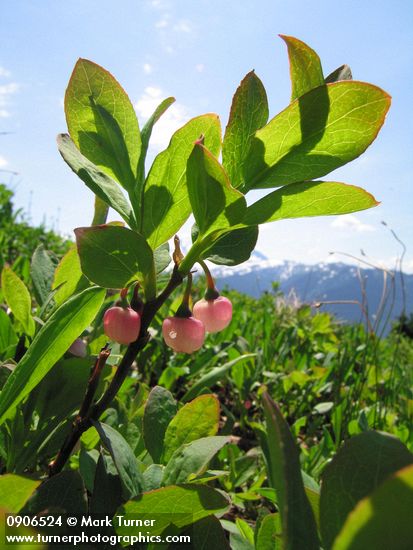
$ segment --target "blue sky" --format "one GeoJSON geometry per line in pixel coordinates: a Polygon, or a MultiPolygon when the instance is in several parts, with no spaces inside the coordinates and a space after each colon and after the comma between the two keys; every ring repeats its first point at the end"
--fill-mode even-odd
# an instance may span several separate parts
{"type": "Polygon", "coordinates": [[[14,171],[19,175],[0,172],[0,178],[16,190],[16,205],[28,211],[34,223],[43,221],[69,235],[74,227],[91,223],[94,198],[63,162],[56,149],[55,135],[66,130],[63,108],[64,91],[77,57],[88,58],[106,67],[124,85],[142,122],[163,98],[173,94],[177,100],[155,132],[151,156],[166,146],[172,132],[193,116],[207,112],[217,112],[225,126],[232,96],[242,77],[253,68],[266,85],[272,117],[289,103],[290,89],[286,48],[277,33],[293,35],[305,41],[319,53],[326,74],[344,62],[350,64],[355,79],[374,83],[393,95],[393,103],[385,125],[374,143],[360,159],[334,172],[331,179],[360,185],[374,194],[382,204],[375,209],[349,216],[285,221],[267,225],[261,230],[258,249],[271,259],[317,263],[327,260],[332,250],[358,255],[361,248],[373,260],[392,266],[400,248],[380,221],[385,220],[408,246],[406,269],[413,272],[412,107],[413,5],[411,1],[302,1],[166,0],[72,0],[68,2],[20,0],[14,2],[2,2],[0,64],[0,132],[12,132],[0,137],[0,169],[14,171]]]}

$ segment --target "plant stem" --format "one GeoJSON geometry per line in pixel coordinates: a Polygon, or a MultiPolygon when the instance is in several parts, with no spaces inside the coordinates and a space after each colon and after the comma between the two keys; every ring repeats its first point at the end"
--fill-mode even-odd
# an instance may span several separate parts
{"type": "Polygon", "coordinates": [[[84,416],[78,415],[73,424],[72,430],[66,439],[56,458],[49,466],[49,477],[58,474],[63,468],[71,454],[82,434],[92,425],[92,421],[97,421],[115,397],[123,383],[136,356],[146,345],[149,340],[148,329],[157,312],[171,294],[182,282],[184,277],[179,271],[177,264],[171,275],[169,282],[163,291],[153,300],[146,303],[142,312],[141,325],[141,330],[138,339],[129,345],[107,389],[97,403],[87,408],[82,406],[81,410],[86,409],[84,416]]]}

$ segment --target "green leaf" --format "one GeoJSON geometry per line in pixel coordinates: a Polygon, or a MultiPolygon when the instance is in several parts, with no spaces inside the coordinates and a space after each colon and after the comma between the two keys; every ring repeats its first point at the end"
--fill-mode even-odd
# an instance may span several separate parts
{"type": "Polygon", "coordinates": [[[258,226],[252,226],[250,227],[236,229],[226,233],[221,237],[209,248],[203,252],[202,257],[218,265],[222,265],[233,266],[238,265],[246,261],[250,258],[252,252],[255,248],[258,237],[258,226]]]}
{"type": "MultiPolygon", "coordinates": [[[[116,515],[129,516],[143,520],[155,520],[153,527],[144,527],[154,535],[160,534],[172,523],[177,527],[182,528],[208,516],[226,511],[230,503],[226,495],[208,486],[191,484],[190,485],[170,486],[139,495],[135,500],[128,502],[117,510],[116,515]]],[[[136,528],[122,525],[114,528],[119,535],[136,535],[136,528]]]]}
{"type": "Polygon", "coordinates": [[[325,83],[331,83],[336,82],[342,80],[352,80],[352,73],[350,68],[348,65],[344,64],[336,69],[325,78],[325,83]]]}
{"type": "Polygon", "coordinates": [[[360,187],[337,182],[327,182],[317,181],[315,182],[304,182],[288,185],[269,194],[248,207],[242,223],[253,226],[259,224],[266,223],[282,219],[343,214],[354,212],[374,207],[379,204],[373,196],[360,187]]]}
{"type": "Polygon", "coordinates": [[[279,409],[267,393],[264,393],[263,398],[264,411],[267,425],[269,457],[269,472],[271,484],[276,490],[281,517],[283,541],[285,550],[313,550],[319,550],[319,545],[316,525],[313,513],[305,493],[301,473],[298,448],[292,437],[290,430],[279,409]]]}
{"type": "Polygon", "coordinates": [[[287,45],[290,65],[290,73],[292,88],[291,102],[313,89],[324,84],[324,78],[320,59],[316,52],[306,44],[300,40],[290,36],[280,35],[287,45]]]}
{"type": "Polygon", "coordinates": [[[254,532],[250,525],[244,520],[240,518],[236,518],[236,525],[242,537],[248,541],[254,548],[254,532]]]}
{"type": "Polygon", "coordinates": [[[147,299],[153,298],[155,294],[155,271],[152,251],[145,239],[138,233],[123,227],[104,225],[103,226],[83,227],[75,229],[76,238],[82,271],[86,277],[98,285],[105,288],[123,288],[134,281],[139,279],[145,291],[147,299]]]}
{"type": "Polygon", "coordinates": [[[143,485],[143,480],[142,475],[139,469],[137,460],[131,448],[127,442],[119,432],[110,426],[100,422],[94,421],[93,424],[100,436],[102,443],[109,452],[113,460],[121,480],[123,489],[123,495],[126,499],[135,497],[141,492],[143,485]]]}
{"type": "Polygon", "coordinates": [[[255,546],[256,550],[276,550],[277,548],[281,548],[281,535],[279,521],[279,514],[267,514],[262,521],[259,527],[255,546]]]}
{"type": "Polygon", "coordinates": [[[349,515],[342,529],[334,543],[333,550],[406,550],[413,546],[413,524],[412,520],[413,500],[413,465],[399,471],[389,478],[371,494],[359,502],[353,511],[349,515]]]}
{"type": "Polygon", "coordinates": [[[244,354],[218,367],[214,367],[208,371],[208,372],[195,382],[182,398],[183,401],[187,401],[195,397],[205,388],[209,389],[219,381],[223,379],[226,374],[231,370],[234,365],[248,361],[254,357],[256,357],[256,354],[244,354]]]}
{"type": "Polygon", "coordinates": [[[66,301],[71,296],[89,286],[89,283],[82,273],[80,263],[80,259],[77,251],[77,247],[74,245],[63,257],[59,263],[55,271],[52,289],[56,289],[54,299],[56,304],[60,305],[66,301]]]}
{"type": "MultiPolygon", "coordinates": [[[[182,534],[190,536],[190,543],[185,545],[186,550],[209,550],[213,549],[220,550],[231,550],[220,522],[215,516],[212,515],[196,522],[186,529],[182,534]]],[[[168,548],[168,550],[182,550],[182,543],[171,543],[168,548]]]]}
{"type": "Polygon", "coordinates": [[[217,434],[218,429],[220,409],[219,402],[215,396],[211,394],[203,395],[184,405],[178,412],[167,427],[164,440],[164,449],[163,462],[167,463],[175,451],[182,445],[203,437],[213,436],[217,434]]]}
{"type": "Polygon", "coordinates": [[[216,114],[208,114],[192,119],[173,135],[168,148],[156,157],[146,180],[142,220],[142,232],[147,238],[152,248],[156,248],[161,244],[169,240],[180,228],[184,224],[191,212],[191,207],[188,195],[186,180],[187,161],[192,151],[194,142],[203,134],[205,138],[205,145],[214,155],[218,155],[221,143],[221,130],[219,120],[216,114]]]}
{"type": "Polygon", "coordinates": [[[1,307],[0,309],[0,355],[10,347],[17,343],[18,339],[9,316],[7,314],[1,307]]]}
{"type": "Polygon", "coordinates": [[[116,182],[79,152],[69,135],[65,134],[59,134],[57,138],[58,148],[60,153],[65,161],[69,166],[96,196],[119,213],[122,217],[132,228],[136,228],[136,222],[130,206],[116,182]]]}
{"type": "Polygon", "coordinates": [[[90,359],[84,358],[71,358],[59,361],[45,376],[31,396],[36,400],[36,412],[40,421],[46,421],[54,417],[59,417],[63,420],[67,418],[74,410],[79,408],[85,392],[90,375],[90,359]]]}
{"type": "Polygon", "coordinates": [[[175,102],[175,98],[169,97],[162,101],[145,124],[141,132],[141,136],[142,148],[138,168],[138,173],[139,187],[138,192],[139,200],[142,201],[141,193],[143,190],[145,175],[145,161],[151,135],[154,126],[171,105],[175,102]]]}
{"type": "Polygon", "coordinates": [[[92,495],[90,501],[90,514],[104,514],[111,517],[115,514],[116,510],[122,501],[122,488],[119,476],[113,462],[112,458],[99,453],[94,480],[94,485],[92,495]]]}
{"type": "Polygon", "coordinates": [[[164,466],[159,464],[150,464],[143,474],[144,486],[144,493],[161,487],[162,479],[163,478],[164,466]]]}
{"type": "Polygon", "coordinates": [[[245,166],[245,185],[246,189],[274,187],[320,177],[356,158],[363,153],[375,138],[383,123],[390,104],[390,96],[379,88],[367,83],[352,81],[343,81],[315,88],[290,104],[287,108],[275,117],[262,129],[256,132],[245,166]]]}
{"type": "Polygon", "coordinates": [[[25,354],[9,377],[0,395],[0,423],[3,422],[9,410],[17,406],[44,377],[53,366],[63,355],[74,341],[91,323],[102,305],[105,295],[105,291],[96,287],[92,287],[73,297],[55,311],[38,333],[25,354]]]}
{"type": "Polygon", "coordinates": [[[31,263],[31,275],[36,299],[39,305],[43,305],[47,299],[51,290],[55,268],[55,263],[51,258],[50,254],[45,250],[44,245],[40,244],[35,250],[31,263]]]}
{"type": "Polygon", "coordinates": [[[196,142],[188,160],[187,169],[187,181],[189,197],[193,212],[199,231],[199,238],[218,230],[228,229],[241,221],[246,209],[246,203],[244,195],[232,187],[224,170],[217,159],[200,143],[196,142]]]}
{"type": "Polygon", "coordinates": [[[224,445],[230,441],[230,437],[218,436],[212,437],[204,437],[183,445],[174,452],[165,468],[162,483],[163,485],[167,485],[183,483],[190,481],[192,476],[196,477],[205,471],[208,464],[216,454],[224,445]]]}
{"type": "Polygon", "coordinates": [[[267,97],[265,89],[260,79],[256,76],[254,71],[250,71],[241,82],[233,98],[231,108],[229,119],[225,133],[222,149],[223,164],[228,174],[230,182],[234,187],[238,187],[243,181],[243,168],[254,133],[261,128],[267,123],[269,114],[267,97]]]}
{"type": "Polygon", "coordinates": [[[93,449],[88,451],[82,446],[79,455],[79,472],[83,480],[85,487],[89,493],[93,492],[95,474],[96,470],[97,462],[100,455],[98,449],[93,449]]]}
{"type": "Polygon", "coordinates": [[[130,190],[134,187],[141,147],[141,140],[137,118],[133,106],[124,90],[111,74],[98,65],[85,59],[79,59],[72,74],[65,96],[65,113],[70,136],[82,154],[112,178],[117,179],[126,189],[130,190]]]}
{"type": "Polygon", "coordinates": [[[23,508],[25,514],[38,514],[50,509],[57,509],[61,512],[69,514],[85,514],[87,511],[87,501],[85,488],[81,476],[76,470],[64,471],[48,479],[41,484],[23,508]]]}
{"type": "Polygon", "coordinates": [[[10,267],[6,265],[2,270],[1,279],[2,290],[5,301],[15,317],[21,324],[24,330],[29,336],[33,336],[35,331],[35,324],[31,312],[31,296],[24,282],[14,273],[10,267]]]}
{"type": "Polygon", "coordinates": [[[153,251],[155,266],[155,270],[157,274],[161,273],[167,268],[171,261],[171,258],[169,252],[169,243],[164,243],[157,248],[153,251]]]}
{"type": "Polygon", "coordinates": [[[321,531],[323,542],[326,548],[331,548],[334,540],[342,527],[347,517],[357,502],[371,493],[390,475],[403,467],[413,463],[413,454],[396,438],[384,433],[367,431],[352,438],[346,442],[323,472],[320,506],[321,531]]]}
{"type": "Polygon", "coordinates": [[[159,463],[162,455],[165,432],[168,425],[177,412],[177,404],[171,393],[167,390],[160,386],[156,386],[151,391],[145,406],[143,420],[143,435],[146,448],[155,463],[159,463]]]}
{"type": "Polygon", "coordinates": [[[4,508],[9,512],[15,514],[19,512],[35,490],[40,484],[40,480],[35,480],[25,477],[12,474],[5,474],[0,477],[0,508],[4,508]]]}

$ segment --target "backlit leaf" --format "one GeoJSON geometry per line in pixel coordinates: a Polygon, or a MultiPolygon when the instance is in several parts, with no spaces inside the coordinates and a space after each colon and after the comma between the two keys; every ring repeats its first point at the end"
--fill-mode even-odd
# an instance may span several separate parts
{"type": "Polygon", "coordinates": [[[189,197],[193,212],[199,231],[199,236],[202,237],[215,231],[229,228],[240,222],[246,209],[246,202],[244,196],[230,185],[227,175],[218,161],[201,143],[196,143],[188,160],[187,171],[187,181],[189,197]]]}
{"type": "Polygon", "coordinates": [[[249,206],[243,221],[246,225],[256,225],[282,219],[343,214],[362,210],[377,206],[378,203],[372,195],[359,187],[337,182],[327,182],[317,181],[315,182],[305,182],[287,185],[271,193],[249,206]]]}
{"type": "Polygon", "coordinates": [[[218,432],[219,414],[220,410],[217,398],[211,394],[200,396],[183,406],[169,424],[165,433],[163,462],[167,463],[174,452],[182,445],[203,437],[214,436],[218,432]]]}
{"type": "Polygon", "coordinates": [[[138,160],[140,155],[141,141],[138,123],[133,106],[124,90],[109,72],[98,65],[86,59],[79,59],[72,74],[65,96],[65,113],[70,136],[82,154],[111,177],[116,179],[127,189],[133,189],[137,173],[138,160]]]}
{"type": "Polygon", "coordinates": [[[205,145],[214,155],[218,155],[220,148],[221,134],[220,123],[217,115],[209,114],[192,119],[173,135],[168,148],[157,156],[146,179],[142,220],[143,220],[142,232],[146,237],[150,245],[154,248],[167,241],[176,233],[189,217],[191,210],[186,181],[187,161],[192,151],[194,142],[203,134],[205,138],[205,145]]]}
{"type": "Polygon", "coordinates": [[[309,180],[320,177],[356,158],[366,149],[375,138],[382,125],[390,103],[390,97],[380,88],[367,83],[352,81],[342,81],[335,83],[321,86],[310,91],[289,105],[286,109],[276,116],[262,129],[256,132],[245,166],[245,185],[246,189],[274,187],[296,182],[309,180]]]}
{"type": "Polygon", "coordinates": [[[33,336],[35,331],[35,325],[31,311],[31,296],[24,282],[14,273],[10,267],[6,265],[2,270],[1,279],[1,286],[5,301],[15,317],[21,324],[29,336],[33,336]]]}
{"type": "Polygon", "coordinates": [[[223,164],[228,174],[231,183],[233,187],[238,187],[243,181],[243,173],[244,163],[251,143],[251,139],[257,129],[261,128],[267,123],[269,114],[267,97],[265,89],[260,79],[256,76],[254,71],[250,71],[245,77],[240,84],[233,98],[230,114],[224,137],[222,149],[223,164]]]}
{"type": "Polygon", "coordinates": [[[320,59],[317,53],[305,43],[298,39],[290,36],[279,35],[287,43],[290,66],[290,73],[292,88],[291,102],[314,88],[324,84],[324,79],[320,59]]]}

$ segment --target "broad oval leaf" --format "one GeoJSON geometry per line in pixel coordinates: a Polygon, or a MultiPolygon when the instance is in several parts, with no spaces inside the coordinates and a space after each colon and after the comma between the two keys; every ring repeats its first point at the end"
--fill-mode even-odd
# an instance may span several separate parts
{"type": "Polygon", "coordinates": [[[86,277],[99,286],[106,288],[123,288],[135,280],[139,280],[142,284],[147,298],[152,298],[155,294],[155,270],[152,250],[142,235],[126,228],[108,225],[84,227],[75,229],[76,238],[82,271],[86,277]]]}
{"type": "Polygon", "coordinates": [[[280,35],[287,45],[290,65],[290,74],[292,89],[291,101],[303,95],[307,92],[315,88],[324,84],[324,78],[320,59],[318,55],[315,51],[302,41],[291,36],[280,35]]]}
{"type": "Polygon", "coordinates": [[[30,336],[33,336],[35,331],[35,325],[31,311],[31,296],[25,284],[13,271],[7,264],[2,270],[1,279],[1,286],[5,301],[15,317],[21,324],[26,333],[30,336]]]}
{"type": "Polygon", "coordinates": [[[17,475],[11,474],[7,474],[0,476],[0,507],[7,509],[8,512],[16,514],[21,510],[36,488],[40,485],[40,481],[17,475]]]}
{"type": "Polygon", "coordinates": [[[44,481],[35,491],[24,507],[22,513],[36,515],[49,509],[56,509],[63,513],[72,514],[86,514],[87,510],[87,500],[86,491],[81,477],[78,471],[71,470],[60,472],[60,473],[44,481]]]}
{"type": "Polygon", "coordinates": [[[81,272],[80,259],[77,251],[77,247],[74,244],[63,257],[59,263],[55,271],[52,289],[56,289],[54,296],[55,304],[60,305],[75,293],[85,289],[90,284],[81,272]]]}
{"type": "Polygon", "coordinates": [[[63,159],[68,165],[97,197],[120,214],[125,221],[132,227],[136,227],[136,222],[130,206],[117,183],[109,176],[86,158],[77,148],[69,135],[65,134],[60,134],[57,138],[58,149],[63,159]]]}
{"type": "Polygon", "coordinates": [[[214,436],[210,437],[204,437],[183,445],[174,452],[165,468],[162,483],[163,485],[167,485],[183,483],[190,481],[191,476],[195,477],[203,473],[212,459],[221,448],[230,441],[230,437],[220,436],[214,436]]]}
{"type": "MultiPolygon", "coordinates": [[[[171,523],[181,528],[211,515],[225,512],[228,508],[230,503],[228,497],[221,492],[204,485],[188,484],[190,485],[170,486],[141,494],[136,499],[125,504],[117,510],[116,516],[125,516],[126,520],[129,515],[134,518],[152,520],[156,519],[152,526],[145,528],[153,535],[161,534],[171,523]]],[[[136,535],[136,527],[123,525],[114,527],[118,535],[136,535]]]]}
{"type": "Polygon", "coordinates": [[[131,191],[134,187],[141,147],[141,141],[138,123],[134,108],[125,91],[109,72],[98,65],[86,59],[79,59],[72,73],[65,96],[65,113],[70,136],[82,154],[111,177],[120,182],[127,189],[131,191]]]}
{"type": "Polygon", "coordinates": [[[23,357],[8,379],[0,395],[0,423],[4,421],[8,411],[18,405],[43,378],[52,367],[63,355],[74,341],[92,322],[103,303],[105,296],[105,291],[96,287],[92,287],[73,297],[55,311],[38,333],[23,357]]]}
{"type": "Polygon", "coordinates": [[[145,405],[143,420],[143,435],[146,448],[155,463],[159,463],[162,455],[165,432],[168,425],[177,412],[177,404],[171,393],[161,386],[157,386],[151,390],[145,405]]]}
{"type": "Polygon", "coordinates": [[[93,489],[89,504],[89,513],[94,514],[104,514],[112,517],[123,500],[122,495],[122,487],[120,478],[114,464],[113,460],[110,456],[100,453],[96,466],[93,489]]]}
{"type": "Polygon", "coordinates": [[[271,222],[282,219],[318,216],[345,214],[371,208],[379,204],[374,197],[363,189],[352,185],[336,182],[328,182],[316,181],[314,182],[304,182],[288,185],[269,194],[248,207],[243,221],[244,225],[253,225],[271,222]]]}
{"type": "Polygon", "coordinates": [[[235,266],[247,261],[250,257],[256,245],[258,237],[258,226],[252,226],[244,228],[236,229],[226,233],[221,237],[209,248],[203,252],[202,257],[218,265],[235,266]]]}
{"type": "Polygon", "coordinates": [[[389,475],[413,462],[413,454],[396,438],[388,434],[371,431],[367,431],[348,440],[324,470],[322,478],[322,486],[320,498],[320,514],[323,543],[327,549],[331,547],[335,538],[340,531],[348,515],[354,507],[356,503],[374,491],[389,475]]]}
{"type": "Polygon", "coordinates": [[[369,549],[380,550],[406,550],[413,547],[413,524],[412,520],[413,500],[413,465],[399,471],[389,478],[371,494],[359,502],[353,511],[349,515],[341,531],[334,542],[333,550],[365,550],[369,549]]]}
{"type": "Polygon", "coordinates": [[[110,454],[113,460],[120,477],[123,489],[123,495],[126,499],[133,498],[141,492],[143,485],[143,479],[138,464],[137,460],[130,446],[121,434],[116,430],[110,426],[101,422],[94,421],[93,424],[99,434],[102,443],[110,454]]]}
{"type": "Polygon", "coordinates": [[[203,437],[214,436],[218,430],[220,408],[219,402],[215,396],[210,394],[200,396],[183,406],[169,424],[166,431],[164,441],[164,447],[163,462],[167,463],[175,451],[182,445],[203,437]]]}
{"type": "Polygon", "coordinates": [[[244,195],[231,186],[227,175],[217,159],[198,141],[194,146],[187,164],[187,183],[189,197],[193,212],[199,231],[199,237],[203,237],[215,231],[230,228],[240,222],[246,210],[246,203],[244,195]]]}
{"type": "Polygon", "coordinates": [[[251,142],[252,137],[256,131],[264,126],[268,120],[269,113],[267,97],[265,89],[261,81],[256,75],[254,71],[250,71],[241,82],[233,97],[229,119],[226,129],[222,147],[222,152],[223,164],[228,174],[231,184],[236,187],[243,183],[243,173],[244,163],[246,159],[251,142]]]}
{"type": "Polygon", "coordinates": [[[289,105],[286,109],[276,116],[263,128],[257,131],[253,140],[245,167],[244,179],[246,189],[274,187],[320,177],[356,158],[363,153],[375,138],[383,123],[390,104],[390,96],[378,87],[366,83],[354,81],[341,81],[336,83],[321,86],[310,91],[289,105]]]}
{"type": "Polygon", "coordinates": [[[284,547],[290,550],[319,550],[319,544],[315,519],[304,489],[297,446],[293,439],[289,428],[278,407],[266,392],[264,393],[263,402],[267,428],[268,440],[268,447],[269,473],[271,484],[275,488],[280,509],[284,547]]]}
{"type": "Polygon", "coordinates": [[[206,114],[191,120],[174,133],[167,149],[159,154],[155,159],[147,178],[145,186],[142,221],[142,234],[146,236],[152,248],[156,248],[171,238],[185,222],[191,213],[191,207],[188,195],[186,180],[187,161],[192,151],[194,142],[203,134],[205,141],[205,146],[215,155],[219,154],[221,143],[221,130],[218,116],[214,114],[206,114]]]}

